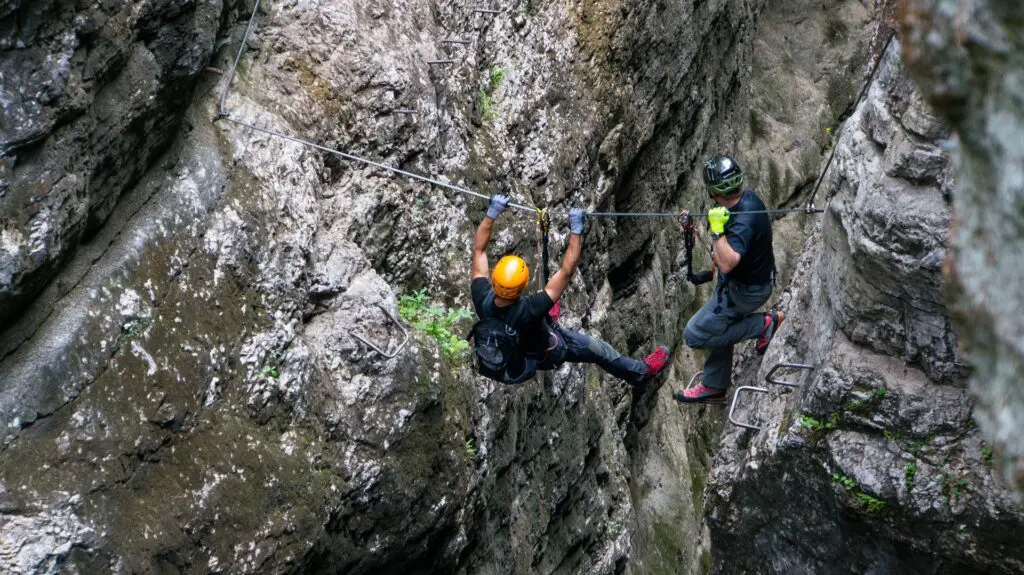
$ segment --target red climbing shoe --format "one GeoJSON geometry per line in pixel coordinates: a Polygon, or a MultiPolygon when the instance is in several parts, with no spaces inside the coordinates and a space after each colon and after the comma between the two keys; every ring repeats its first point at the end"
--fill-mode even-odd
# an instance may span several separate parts
{"type": "Polygon", "coordinates": [[[723,403],[726,396],[726,391],[708,387],[702,384],[696,386],[682,391],[678,391],[674,394],[674,398],[683,403],[723,403]]]}
{"type": "Polygon", "coordinates": [[[668,363],[669,357],[669,348],[663,345],[657,347],[657,349],[642,360],[647,365],[647,373],[645,377],[645,381],[652,379],[658,375],[665,367],[668,363]]]}
{"type": "Polygon", "coordinates": [[[757,341],[755,348],[758,355],[763,355],[766,351],[769,344],[772,338],[784,319],[784,312],[778,311],[764,314],[764,325],[761,336],[757,341]]]}
{"type": "Polygon", "coordinates": [[[560,300],[555,302],[554,306],[549,310],[548,314],[551,319],[553,323],[557,324],[559,319],[560,313],[560,300]]]}

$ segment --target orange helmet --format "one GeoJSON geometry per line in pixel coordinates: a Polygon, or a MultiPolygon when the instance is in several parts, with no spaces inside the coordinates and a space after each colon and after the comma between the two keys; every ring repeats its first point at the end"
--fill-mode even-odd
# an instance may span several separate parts
{"type": "Polygon", "coordinates": [[[497,296],[509,300],[514,300],[520,297],[526,289],[529,279],[529,271],[525,262],[520,256],[506,255],[499,260],[492,273],[491,284],[497,296]]]}

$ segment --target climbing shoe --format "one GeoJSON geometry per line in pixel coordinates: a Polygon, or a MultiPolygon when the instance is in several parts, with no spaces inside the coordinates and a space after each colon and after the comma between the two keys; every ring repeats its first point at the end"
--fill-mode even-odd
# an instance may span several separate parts
{"type": "Polygon", "coordinates": [[[778,311],[764,314],[764,326],[762,330],[762,334],[758,339],[755,348],[758,355],[764,355],[772,338],[784,319],[784,312],[778,311]]]}
{"type": "Polygon", "coordinates": [[[696,386],[682,391],[677,391],[674,395],[675,399],[683,403],[723,403],[726,396],[726,391],[708,387],[702,384],[696,386]]]}
{"type": "Polygon", "coordinates": [[[667,366],[670,354],[667,346],[662,345],[657,347],[657,349],[642,360],[647,367],[647,372],[643,382],[649,381],[655,377],[667,366]]]}

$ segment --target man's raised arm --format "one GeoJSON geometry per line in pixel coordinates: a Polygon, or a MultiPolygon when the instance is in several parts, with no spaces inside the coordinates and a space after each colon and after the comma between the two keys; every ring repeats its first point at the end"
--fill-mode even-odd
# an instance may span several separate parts
{"type": "Polygon", "coordinates": [[[568,286],[578,264],[581,252],[585,213],[582,209],[574,208],[569,211],[570,233],[569,243],[560,268],[550,279],[544,289],[553,302],[557,302],[568,286]]]}
{"type": "Polygon", "coordinates": [[[486,252],[486,247],[490,239],[494,222],[507,207],[509,200],[508,196],[497,195],[492,196],[487,214],[478,227],[474,239],[471,275],[472,279],[488,277],[489,267],[486,252]]]}

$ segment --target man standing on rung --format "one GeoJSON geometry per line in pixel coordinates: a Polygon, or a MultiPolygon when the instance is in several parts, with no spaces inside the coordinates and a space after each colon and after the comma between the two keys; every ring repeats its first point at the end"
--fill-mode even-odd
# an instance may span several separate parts
{"type": "Polygon", "coordinates": [[[687,345],[692,349],[708,349],[701,385],[675,393],[675,398],[683,403],[722,402],[730,385],[734,343],[757,338],[756,351],[762,355],[783,319],[783,312],[754,313],[770,298],[774,287],[775,275],[771,222],[764,203],[753,191],[743,189],[743,172],[731,157],[719,155],[712,158],[705,164],[702,176],[710,197],[718,206],[710,210],[708,217],[713,249],[712,260],[719,274],[714,294],[687,323],[684,334],[687,345]]]}
{"type": "Polygon", "coordinates": [[[492,198],[486,216],[477,229],[473,245],[471,294],[475,310],[480,320],[473,327],[471,337],[473,341],[478,373],[502,383],[519,384],[529,379],[539,370],[553,370],[565,362],[593,363],[634,387],[642,387],[664,369],[669,359],[669,349],[662,345],[642,360],[622,356],[608,343],[583,333],[562,328],[549,314],[567,287],[580,259],[585,218],[584,210],[578,208],[570,210],[568,215],[570,231],[568,247],[560,268],[547,282],[543,290],[531,295],[525,295],[529,280],[529,271],[523,259],[514,255],[505,255],[490,272],[486,250],[494,223],[508,206],[509,197],[499,195],[492,198]]]}

